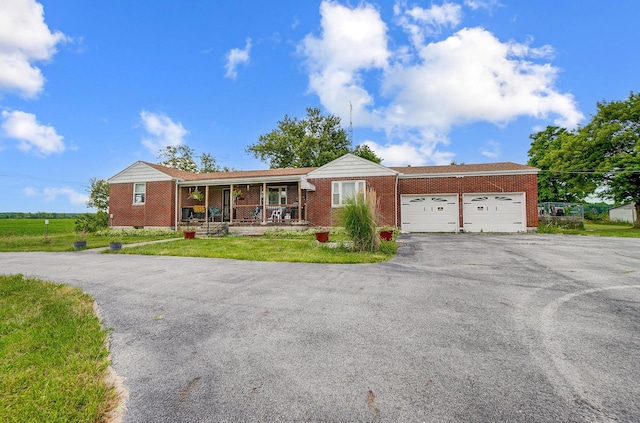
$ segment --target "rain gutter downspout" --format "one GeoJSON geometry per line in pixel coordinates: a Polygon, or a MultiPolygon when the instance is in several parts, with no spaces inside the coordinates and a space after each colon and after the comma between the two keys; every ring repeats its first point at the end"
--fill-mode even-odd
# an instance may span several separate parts
{"type": "Polygon", "coordinates": [[[178,201],[178,194],[179,188],[178,183],[178,179],[175,179],[175,188],[176,186],[175,193],[175,203],[174,224],[174,230],[177,231],[178,229],[178,210],[179,206],[178,201]]]}
{"type": "Polygon", "coordinates": [[[395,223],[395,227],[398,228],[398,191],[399,177],[399,173],[400,172],[396,173],[395,188],[395,206],[394,215],[395,223]]]}

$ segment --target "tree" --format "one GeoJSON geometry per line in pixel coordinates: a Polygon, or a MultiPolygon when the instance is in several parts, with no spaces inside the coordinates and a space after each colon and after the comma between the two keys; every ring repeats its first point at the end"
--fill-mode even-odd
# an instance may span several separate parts
{"type": "Polygon", "coordinates": [[[345,154],[350,152],[350,143],[345,130],[340,127],[340,118],[334,115],[322,116],[319,108],[306,108],[307,116],[303,119],[291,118],[286,115],[283,120],[278,122],[278,127],[267,134],[260,135],[258,142],[247,147],[246,152],[261,160],[268,163],[271,168],[304,167],[316,167],[321,166],[345,154]]]}
{"type": "Polygon", "coordinates": [[[529,157],[528,165],[542,169],[538,176],[538,202],[552,202],[556,201],[569,202],[578,202],[583,200],[585,193],[576,192],[575,181],[571,181],[572,174],[561,170],[565,165],[564,159],[561,154],[563,145],[567,142],[569,138],[576,135],[563,128],[553,126],[549,126],[544,130],[529,136],[532,141],[531,147],[528,153],[529,157]]]}
{"type": "Polygon", "coordinates": [[[160,150],[158,157],[161,161],[158,164],[168,167],[196,173],[197,171],[197,165],[194,159],[194,150],[186,145],[179,145],[175,146],[169,145],[164,150],[160,150]]]}
{"type": "Polygon", "coordinates": [[[597,103],[597,112],[589,124],[580,129],[576,138],[568,146],[568,151],[575,147],[585,168],[594,170],[594,181],[598,187],[598,193],[601,197],[612,200],[619,204],[635,201],[636,209],[635,229],[640,227],[637,217],[640,213],[640,94],[635,94],[631,92],[628,99],[624,101],[601,102],[597,103]]]}
{"type": "Polygon", "coordinates": [[[224,171],[230,171],[228,167],[221,168],[217,165],[216,160],[210,153],[203,153],[199,156],[200,166],[195,162],[195,151],[186,145],[179,145],[177,146],[167,146],[164,150],[160,150],[158,157],[161,161],[158,164],[168,167],[195,173],[210,173],[224,171]]]}
{"type": "Polygon", "coordinates": [[[374,151],[366,144],[362,144],[357,146],[356,146],[352,153],[355,155],[371,161],[380,164],[383,159],[376,155],[374,151]]]}
{"type": "Polygon", "coordinates": [[[90,186],[86,189],[89,194],[89,199],[86,204],[90,208],[95,208],[98,212],[102,212],[107,213],[109,206],[109,183],[104,179],[99,179],[94,177],[90,179],[90,186]]]}
{"type": "Polygon", "coordinates": [[[542,174],[539,180],[541,199],[547,194],[545,184],[554,183],[550,196],[560,195],[566,193],[574,195],[580,201],[590,194],[596,193],[599,197],[612,200],[619,205],[631,201],[636,203],[636,219],[633,227],[640,228],[637,217],[640,211],[640,95],[632,92],[627,100],[597,103],[597,112],[587,125],[572,132],[562,128],[552,127],[531,136],[534,141],[529,152],[531,159],[529,163],[542,169],[552,170],[549,174],[554,180],[550,181],[542,174]]]}

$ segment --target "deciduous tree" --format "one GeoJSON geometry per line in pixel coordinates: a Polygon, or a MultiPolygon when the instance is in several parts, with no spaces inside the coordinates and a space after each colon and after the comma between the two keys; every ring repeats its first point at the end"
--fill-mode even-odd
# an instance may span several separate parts
{"type": "Polygon", "coordinates": [[[599,197],[612,200],[618,204],[636,202],[636,219],[633,226],[639,228],[637,217],[640,212],[640,95],[632,92],[627,100],[621,101],[601,102],[597,104],[597,112],[586,126],[570,132],[563,128],[551,127],[530,137],[533,141],[529,154],[530,158],[529,164],[545,170],[539,177],[540,201],[549,200],[576,199],[581,200],[588,195],[596,193],[599,197]]]}
{"type": "Polygon", "coordinates": [[[307,115],[304,119],[292,118],[286,115],[283,120],[278,122],[277,128],[266,134],[259,136],[258,142],[247,147],[246,151],[255,157],[269,164],[270,168],[305,167],[314,167],[321,166],[349,152],[350,146],[346,131],[340,127],[340,118],[332,115],[323,116],[318,108],[307,108],[307,115]]]}
{"type": "Polygon", "coordinates": [[[95,208],[98,212],[102,212],[107,213],[109,206],[109,183],[104,179],[99,179],[94,177],[90,179],[90,186],[86,189],[89,195],[89,199],[86,204],[90,208],[95,208]]]}
{"type": "Polygon", "coordinates": [[[210,173],[224,171],[229,171],[230,169],[226,167],[222,168],[218,166],[215,158],[209,153],[202,153],[199,157],[200,164],[198,165],[195,159],[196,155],[194,150],[186,145],[178,145],[176,146],[168,146],[159,152],[158,158],[162,160],[158,164],[168,167],[196,173],[210,173]]]}

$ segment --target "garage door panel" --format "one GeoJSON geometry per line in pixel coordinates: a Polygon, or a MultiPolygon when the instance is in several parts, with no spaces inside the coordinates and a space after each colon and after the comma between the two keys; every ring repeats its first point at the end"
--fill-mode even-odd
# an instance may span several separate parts
{"type": "Polygon", "coordinates": [[[458,208],[457,195],[453,194],[442,195],[438,194],[434,195],[426,195],[403,195],[401,199],[401,216],[402,230],[408,232],[455,232],[458,228],[458,208]]]}
{"type": "Polygon", "coordinates": [[[514,194],[464,194],[463,199],[464,230],[472,232],[516,232],[525,230],[524,219],[525,214],[523,205],[524,193],[516,193],[514,194]]]}

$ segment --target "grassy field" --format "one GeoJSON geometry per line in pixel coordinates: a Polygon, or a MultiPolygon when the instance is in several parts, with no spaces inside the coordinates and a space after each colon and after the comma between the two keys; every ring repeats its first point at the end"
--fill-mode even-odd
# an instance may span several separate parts
{"type": "MultiPolygon", "coordinates": [[[[46,234],[44,220],[32,219],[0,219],[0,252],[22,252],[39,251],[52,252],[75,251],[72,244],[79,237],[74,231],[75,219],[49,219],[48,234],[46,234]]],[[[122,242],[126,244],[170,238],[179,237],[180,234],[170,231],[157,232],[140,230],[141,231],[127,231],[122,233],[122,242]]],[[[95,234],[86,234],[87,248],[107,248],[112,238],[106,230],[95,234]]]]}
{"type": "Polygon", "coordinates": [[[75,219],[49,219],[49,224],[45,225],[45,219],[0,219],[0,237],[21,236],[40,236],[44,237],[48,225],[48,232],[50,235],[69,234],[73,234],[75,223],[75,219]]]}
{"type": "Polygon", "coordinates": [[[93,311],[93,301],[91,297],[74,288],[33,279],[25,279],[20,275],[0,276],[0,422],[104,422],[108,411],[114,408],[117,402],[115,390],[106,384],[105,377],[109,362],[105,343],[107,334],[101,327],[93,311]]]}

